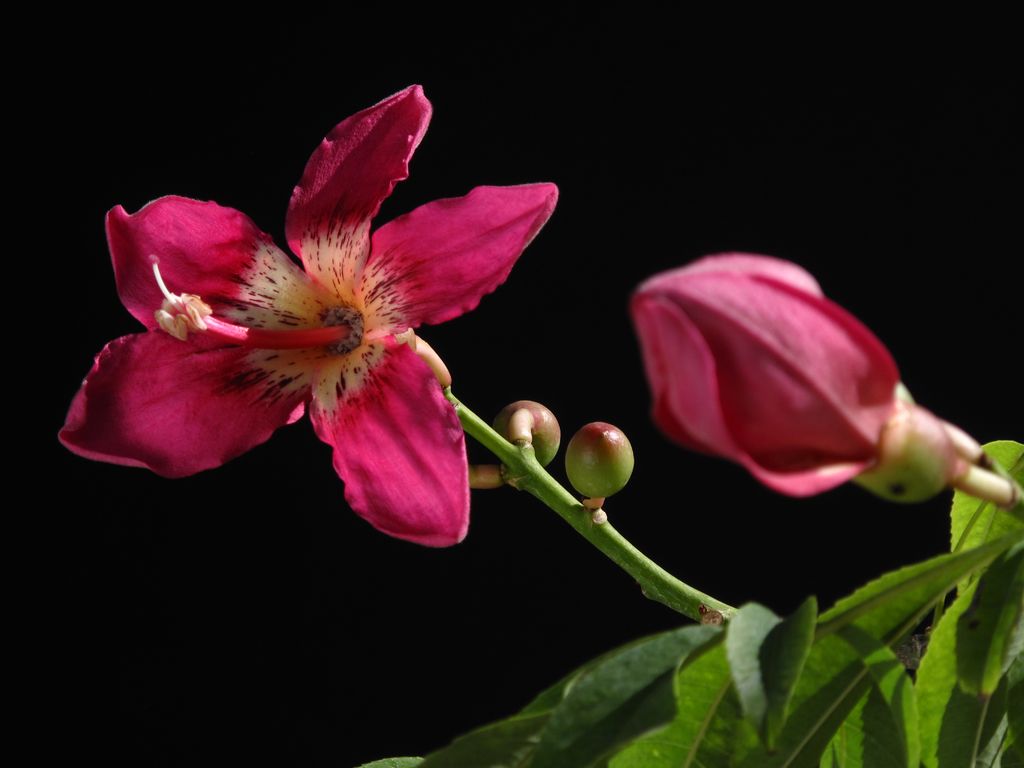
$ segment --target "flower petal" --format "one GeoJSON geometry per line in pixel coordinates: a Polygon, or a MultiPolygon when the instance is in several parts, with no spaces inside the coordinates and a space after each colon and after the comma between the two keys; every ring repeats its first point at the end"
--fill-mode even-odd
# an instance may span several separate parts
{"type": "MultiPolygon", "coordinates": [[[[731,423],[725,414],[716,358],[701,332],[682,309],[669,299],[645,290],[634,295],[631,310],[641,344],[647,377],[654,399],[654,420],[671,438],[687,447],[729,458],[740,463],[764,484],[780,492],[796,496],[811,495],[836,487],[862,471],[870,462],[870,458],[843,460],[822,450],[807,450],[800,456],[791,456],[792,467],[768,466],[745,450],[735,439],[731,423]]],[[[783,435],[792,434],[783,429],[783,435]]],[[[723,376],[733,375],[726,371],[723,376]]]]}
{"type": "Polygon", "coordinates": [[[632,301],[632,313],[643,354],[643,361],[654,400],[654,419],[674,440],[692,449],[734,457],[741,452],[729,432],[719,399],[717,375],[714,358],[699,331],[681,310],[670,301],[658,295],[636,293],[632,301]]]}
{"type": "Polygon", "coordinates": [[[237,347],[217,347],[204,340],[182,342],[158,331],[116,338],[101,351],[73,401],[65,424],[58,437],[73,452],[92,459],[148,468],[165,477],[181,477],[220,465],[267,440],[277,428],[300,418],[308,388],[308,374],[301,373],[291,379],[287,366],[277,370],[272,363],[258,362],[255,356],[271,354],[237,347]]]}
{"type": "Polygon", "coordinates": [[[164,300],[152,270],[152,256],[157,256],[162,276],[171,292],[197,294],[219,314],[252,327],[284,328],[317,324],[326,304],[337,303],[317,286],[243,213],[217,204],[168,195],[150,203],[131,216],[119,205],[107,214],[106,227],[118,290],[124,306],[149,329],[156,326],[153,316],[164,300]]]}
{"type": "Polygon", "coordinates": [[[409,161],[425,133],[431,114],[431,107],[420,86],[412,86],[343,121],[330,132],[310,158],[300,181],[293,191],[286,220],[286,234],[291,250],[300,256],[309,274],[344,300],[352,302],[351,294],[358,282],[369,251],[369,223],[397,182],[407,178],[409,161]]]}
{"type": "Polygon", "coordinates": [[[374,233],[372,253],[365,272],[362,290],[368,323],[372,329],[402,329],[424,323],[442,323],[476,307],[483,296],[492,291],[505,280],[517,259],[553,212],[559,194],[556,185],[543,183],[508,187],[477,187],[464,197],[436,200],[388,223],[374,233]]]}
{"type": "Polygon", "coordinates": [[[717,364],[720,400],[733,438],[752,455],[771,455],[776,465],[792,469],[805,461],[802,451],[813,449],[842,461],[873,455],[881,428],[892,412],[894,387],[899,380],[898,370],[885,347],[855,318],[833,302],[777,280],[728,272],[676,270],[641,286],[640,293],[662,296],[676,304],[699,329],[717,364]],[[787,452],[793,445],[801,448],[790,457],[787,452]]]}
{"type": "Polygon", "coordinates": [[[393,536],[429,546],[447,546],[462,541],[468,528],[469,510],[468,472],[463,432],[457,416],[427,366],[406,345],[377,342],[340,359],[337,367],[323,370],[309,411],[319,437],[334,447],[334,467],[345,483],[345,496],[352,508],[376,528],[393,536]]]}
{"type": "Polygon", "coordinates": [[[729,273],[750,278],[781,283],[810,294],[821,297],[823,293],[815,278],[808,272],[795,263],[768,256],[731,252],[706,256],[678,269],[655,276],[644,283],[639,290],[643,290],[650,286],[657,286],[660,280],[673,280],[671,276],[688,275],[704,272],[729,273]]]}

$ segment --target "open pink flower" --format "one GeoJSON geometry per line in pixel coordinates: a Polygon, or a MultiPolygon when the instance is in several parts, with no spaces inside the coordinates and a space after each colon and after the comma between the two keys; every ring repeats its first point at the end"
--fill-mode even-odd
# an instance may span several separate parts
{"type": "Polygon", "coordinates": [[[123,304],[148,330],[112,341],[100,353],[71,406],[60,440],[71,450],[88,458],[148,468],[166,477],[181,477],[220,465],[268,439],[277,428],[301,417],[306,402],[318,437],[333,447],[334,464],[351,507],[378,529],[397,537],[439,547],[459,542],[467,531],[469,498],[463,431],[430,368],[396,336],[423,323],[440,323],[465,313],[505,280],[517,258],[550,216],[558,195],[553,184],[475,188],[467,196],[428,203],[370,233],[370,222],[397,182],[407,178],[408,164],[426,129],[432,109],[419,86],[413,86],[341,122],[314,152],[291,199],[285,224],[289,244],[305,266],[305,273],[242,213],[213,203],[174,197],[159,198],[131,216],[118,206],[107,215],[107,231],[118,290],[123,304]]]}
{"type": "Polygon", "coordinates": [[[653,395],[655,421],[669,436],[688,447],[736,460],[770,488],[793,495],[809,495],[837,486],[868,468],[877,457],[881,431],[896,409],[897,368],[888,351],[874,335],[850,314],[824,297],[816,281],[800,267],[778,259],[741,253],[707,257],[690,265],[652,277],[638,288],[630,305],[653,395]]]}

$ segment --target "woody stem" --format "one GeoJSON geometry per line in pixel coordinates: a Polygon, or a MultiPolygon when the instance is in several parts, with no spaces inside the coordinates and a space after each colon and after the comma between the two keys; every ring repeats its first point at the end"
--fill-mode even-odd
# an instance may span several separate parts
{"type": "Polygon", "coordinates": [[[595,524],[591,512],[537,463],[532,445],[516,445],[506,440],[457,399],[448,388],[444,394],[454,406],[464,430],[494,454],[504,464],[507,481],[520,490],[525,490],[556,512],[579,533],[637,581],[646,596],[696,621],[701,621],[701,606],[720,612],[727,620],[735,612],[734,608],[692,587],[673,576],[641,552],[607,522],[595,524]]]}

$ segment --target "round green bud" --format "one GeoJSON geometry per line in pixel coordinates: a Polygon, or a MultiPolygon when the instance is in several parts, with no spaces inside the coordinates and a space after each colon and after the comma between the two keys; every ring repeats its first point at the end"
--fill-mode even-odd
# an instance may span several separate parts
{"type": "Polygon", "coordinates": [[[532,444],[537,461],[542,466],[547,466],[558,452],[561,436],[560,427],[553,413],[543,405],[534,401],[520,400],[505,406],[494,419],[492,425],[497,432],[511,442],[532,444]],[[524,410],[529,416],[523,414],[515,415],[524,410]]]}
{"type": "Polygon", "coordinates": [[[893,415],[883,428],[879,441],[876,462],[867,470],[854,479],[859,485],[888,500],[899,502],[917,502],[930,498],[945,488],[965,468],[959,459],[949,435],[939,420],[926,410],[901,400],[897,404],[893,415]]]}
{"type": "Polygon", "coordinates": [[[621,490],[629,480],[634,467],[634,455],[629,441],[621,430],[610,424],[602,422],[593,422],[581,428],[569,442],[566,454],[566,469],[570,482],[579,493],[590,498],[608,497],[621,490]]]}

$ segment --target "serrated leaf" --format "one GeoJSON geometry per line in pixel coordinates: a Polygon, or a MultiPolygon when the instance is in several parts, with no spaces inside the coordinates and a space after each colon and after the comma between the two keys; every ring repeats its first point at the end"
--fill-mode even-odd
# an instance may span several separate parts
{"type": "MultiPolygon", "coordinates": [[[[736,764],[745,768],[815,768],[821,764],[824,752],[832,746],[834,736],[862,702],[873,722],[884,724],[885,728],[870,737],[877,740],[877,754],[885,752],[898,759],[892,765],[916,767],[917,747],[917,722],[909,679],[893,653],[864,631],[851,625],[835,633],[818,638],[813,645],[795,692],[790,714],[781,733],[775,751],[769,752],[761,746],[738,755],[736,764]],[[878,691],[878,697],[872,698],[871,690],[878,691]]],[[[848,744],[848,752],[831,751],[833,760],[841,760],[864,753],[856,744],[848,744]]]]}
{"type": "Polygon", "coordinates": [[[1008,722],[1007,741],[1011,751],[1020,762],[1024,765],[1024,656],[1018,655],[1007,673],[1007,708],[1008,722]]]}
{"type": "MultiPolygon", "coordinates": [[[[960,578],[983,567],[1014,543],[1020,536],[987,544],[973,551],[942,556],[886,574],[845,598],[819,619],[818,632],[796,686],[786,721],[772,753],[763,748],[739,707],[739,699],[732,689],[723,646],[686,661],[677,680],[678,715],[668,728],[629,747],[612,761],[613,768],[738,765],[748,768],[818,766],[825,749],[847,717],[875,684],[871,664],[862,656],[866,641],[861,640],[860,651],[851,644],[851,638],[877,638],[868,658],[881,653],[894,674],[905,674],[892,665],[895,657],[883,648],[911,630],[919,622],[936,599],[952,588],[960,578]]],[[[916,753],[913,718],[906,718],[902,727],[905,744],[901,749],[908,766],[916,753]]],[[[898,701],[903,702],[907,694],[901,693],[898,701]]]]}
{"type": "Polygon", "coordinates": [[[537,695],[520,711],[519,715],[539,714],[549,712],[562,701],[570,688],[582,674],[603,660],[625,648],[620,648],[585,663],[537,695]]]}
{"type": "Polygon", "coordinates": [[[901,766],[909,766],[916,755],[916,725],[909,682],[899,682],[906,675],[893,654],[859,630],[851,628],[819,639],[812,647],[795,690],[791,710],[773,753],[765,749],[743,713],[732,683],[723,643],[686,662],[678,675],[677,694],[679,714],[668,728],[631,745],[611,761],[610,768],[712,768],[737,765],[746,768],[816,767],[835,732],[867,692],[881,683],[887,710],[888,735],[882,746],[902,758],[901,766]],[[860,654],[869,649],[866,661],[860,654]],[[852,634],[858,642],[850,643],[852,634]]]}
{"type": "Polygon", "coordinates": [[[770,750],[785,720],[786,711],[813,640],[817,611],[817,601],[812,597],[802,604],[792,616],[782,619],[766,608],[757,604],[744,605],[729,622],[725,643],[732,679],[745,716],[770,750]]]}
{"type": "Polygon", "coordinates": [[[745,741],[757,743],[757,735],[744,718],[738,699],[733,689],[724,643],[718,638],[689,657],[676,676],[677,715],[667,728],[633,743],[611,760],[609,768],[713,768],[731,765],[731,758],[737,745],[745,741]]]}
{"type": "Polygon", "coordinates": [[[453,741],[450,745],[427,756],[417,768],[523,768],[534,752],[542,729],[550,717],[550,713],[520,715],[482,727],[453,741]]]}
{"type": "Polygon", "coordinates": [[[424,758],[418,757],[399,757],[397,758],[387,758],[375,761],[360,766],[357,768],[414,768],[422,764],[424,758]]]}
{"type": "Polygon", "coordinates": [[[871,687],[847,717],[822,757],[820,765],[824,768],[904,768],[908,765],[904,752],[890,752],[884,745],[894,737],[888,704],[877,688],[871,687]]]}
{"type": "Polygon", "coordinates": [[[549,722],[545,726],[531,764],[532,768],[571,768],[590,765],[600,758],[610,755],[635,739],[670,722],[676,713],[673,685],[676,669],[687,655],[721,633],[716,626],[690,626],[660,635],[632,646],[584,672],[571,686],[563,699],[554,709],[549,722]]]}
{"type": "Polygon", "coordinates": [[[630,749],[646,746],[649,753],[658,750],[659,762],[644,758],[649,755],[626,752],[622,756],[633,756],[635,761],[622,765],[613,761],[612,768],[665,768],[679,766],[710,768],[738,765],[744,768],[794,768],[818,766],[821,754],[846,716],[871,686],[870,671],[857,650],[838,633],[821,638],[812,647],[794,694],[790,713],[773,753],[766,750],[742,713],[737,695],[732,688],[724,648],[719,647],[683,666],[677,693],[680,703],[680,715],[668,729],[647,740],[647,745],[634,745],[630,749]]]}
{"type": "Polygon", "coordinates": [[[1007,719],[1005,714],[999,721],[992,735],[983,746],[975,762],[975,768],[1002,768],[1003,761],[1002,757],[1005,745],[1007,726],[1007,719]]]}
{"type": "Polygon", "coordinates": [[[957,678],[957,624],[970,605],[979,582],[975,582],[954,601],[933,631],[927,651],[918,670],[915,688],[920,718],[922,762],[927,768],[974,768],[989,746],[1007,712],[1007,681],[1005,677],[990,697],[980,697],[966,693],[960,688],[957,678]]]}
{"type": "Polygon", "coordinates": [[[958,680],[961,688],[967,693],[978,695],[990,695],[996,688],[1000,679],[1021,651],[1022,627],[1024,620],[1024,545],[1017,545],[994,562],[981,576],[972,592],[973,598],[958,619],[956,629],[956,652],[958,680]]]}
{"type": "MultiPolygon", "coordinates": [[[[999,509],[990,503],[979,500],[958,490],[954,494],[951,512],[951,551],[960,551],[978,546],[1024,528],[1024,521],[999,509]]],[[[996,441],[983,446],[986,453],[1002,466],[1020,483],[1024,484],[1024,445],[1013,441],[996,441]]]]}
{"type": "Polygon", "coordinates": [[[819,618],[818,635],[836,631],[845,626],[854,624],[888,645],[894,643],[920,620],[935,601],[953,589],[959,580],[985,567],[1003,552],[1024,539],[1024,529],[973,549],[938,556],[929,560],[890,572],[862,587],[849,596],[840,600],[819,618]]]}
{"type": "Polygon", "coordinates": [[[822,765],[832,765],[842,768],[918,768],[920,749],[917,711],[912,682],[899,660],[886,648],[853,626],[840,631],[840,635],[858,651],[867,667],[872,685],[843,722],[822,759],[822,765]]]}
{"type": "MultiPolygon", "coordinates": [[[[422,768],[499,768],[531,765],[541,734],[555,710],[563,704],[575,687],[587,674],[605,666],[624,658],[635,661],[660,650],[679,654],[667,664],[672,671],[690,643],[700,643],[722,633],[717,627],[689,627],[640,639],[615,649],[587,662],[538,695],[520,712],[511,718],[485,726],[457,739],[450,745],[427,756],[422,768]]],[[[674,711],[666,711],[661,715],[663,723],[669,721],[674,711]]],[[[659,683],[666,688],[670,685],[671,676],[659,683]]],[[[663,691],[661,696],[670,700],[672,693],[663,691]]],[[[628,724],[628,711],[622,713],[624,723],[628,724]]],[[[644,711],[641,706],[633,715],[642,715],[644,711]]]]}
{"type": "Polygon", "coordinates": [[[589,660],[534,697],[519,713],[520,715],[535,714],[550,711],[563,700],[574,683],[579,679],[581,675],[617,655],[637,646],[648,642],[667,633],[658,634],[641,638],[622,645],[589,660]]]}

